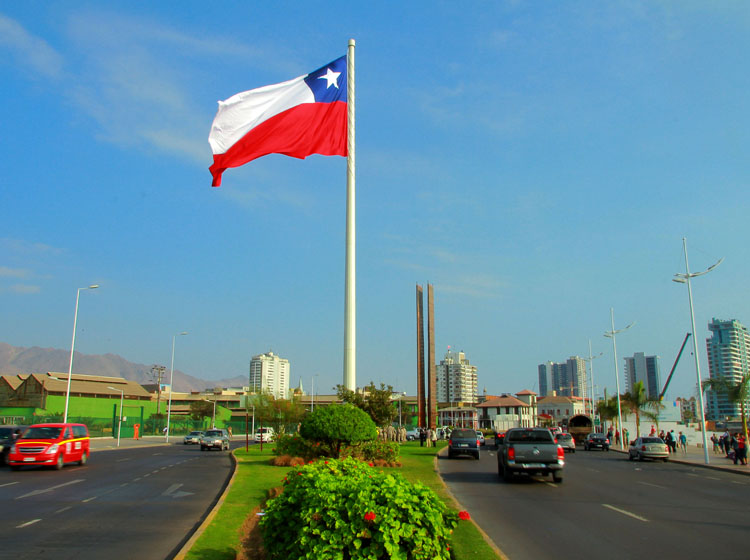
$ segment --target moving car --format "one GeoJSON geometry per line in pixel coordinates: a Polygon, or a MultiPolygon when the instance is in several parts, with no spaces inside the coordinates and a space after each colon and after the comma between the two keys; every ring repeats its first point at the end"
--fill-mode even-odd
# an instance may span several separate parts
{"type": "Polygon", "coordinates": [[[272,442],[275,436],[275,432],[273,428],[269,427],[265,427],[263,428],[259,428],[256,432],[254,436],[254,441],[259,442],[272,442]]]}
{"type": "Polygon", "coordinates": [[[485,438],[484,434],[480,431],[476,431],[476,436],[480,443],[480,445],[485,445],[485,438]]]}
{"type": "Polygon", "coordinates": [[[200,441],[201,452],[210,449],[229,450],[230,445],[228,433],[226,429],[209,429],[201,436],[200,441]]]}
{"type": "Polygon", "coordinates": [[[185,445],[190,444],[200,444],[200,439],[204,432],[200,431],[192,431],[187,435],[185,436],[183,442],[185,445]]]}
{"type": "Polygon", "coordinates": [[[587,437],[584,443],[584,449],[587,451],[593,449],[599,448],[605,451],[609,451],[610,442],[606,434],[602,433],[590,433],[587,437]]]}
{"type": "Polygon", "coordinates": [[[667,463],[669,456],[669,451],[667,446],[661,438],[653,436],[643,436],[638,438],[630,444],[629,451],[629,458],[631,461],[635,459],[642,461],[646,458],[655,459],[660,459],[667,463]]]}
{"type": "Polygon", "coordinates": [[[80,465],[86,465],[90,452],[90,440],[87,427],[82,424],[62,423],[33,424],[12,444],[8,457],[8,463],[13,471],[25,465],[38,465],[51,466],[59,470],[67,463],[76,462],[80,465]]]}
{"type": "Polygon", "coordinates": [[[563,481],[564,455],[564,450],[556,441],[549,429],[543,428],[512,428],[506,432],[504,442],[499,446],[497,451],[498,473],[506,482],[512,481],[514,474],[533,474],[552,475],[553,481],[559,483],[563,481]]]}
{"type": "Polygon", "coordinates": [[[556,435],[556,439],[557,443],[562,447],[565,452],[575,453],[576,447],[575,439],[571,434],[567,433],[561,433],[556,435]]]}
{"type": "Polygon", "coordinates": [[[480,441],[476,434],[476,430],[457,428],[451,431],[448,446],[448,457],[452,458],[459,455],[469,455],[478,460],[480,457],[480,441]]]}

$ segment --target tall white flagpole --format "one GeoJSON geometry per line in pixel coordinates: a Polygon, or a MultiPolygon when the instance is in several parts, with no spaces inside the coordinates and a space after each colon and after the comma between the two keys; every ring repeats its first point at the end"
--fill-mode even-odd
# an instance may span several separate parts
{"type": "Polygon", "coordinates": [[[355,62],[354,58],[355,40],[350,38],[348,45],[347,60],[347,125],[348,129],[347,144],[347,193],[346,216],[345,313],[344,359],[343,385],[350,390],[356,390],[356,259],[355,206],[355,62]]]}

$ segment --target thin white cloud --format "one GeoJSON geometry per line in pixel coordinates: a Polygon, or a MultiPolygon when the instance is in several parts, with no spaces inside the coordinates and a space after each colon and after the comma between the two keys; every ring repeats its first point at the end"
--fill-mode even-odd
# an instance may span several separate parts
{"type": "Polygon", "coordinates": [[[6,47],[18,57],[20,61],[19,67],[29,67],[46,78],[57,78],[62,74],[63,64],[63,57],[44,40],[34,36],[25,29],[16,21],[0,14],[0,45],[6,47]]]}
{"type": "Polygon", "coordinates": [[[16,284],[9,287],[8,290],[9,292],[25,295],[35,294],[40,292],[41,288],[36,285],[16,284]]]}
{"type": "Polygon", "coordinates": [[[0,248],[9,252],[23,255],[50,254],[59,255],[65,253],[65,249],[52,246],[47,244],[36,242],[32,242],[24,240],[5,237],[0,239],[0,248]]]}
{"type": "Polygon", "coordinates": [[[0,277],[21,278],[25,278],[30,275],[30,271],[26,269],[18,269],[0,266],[0,277]]]}

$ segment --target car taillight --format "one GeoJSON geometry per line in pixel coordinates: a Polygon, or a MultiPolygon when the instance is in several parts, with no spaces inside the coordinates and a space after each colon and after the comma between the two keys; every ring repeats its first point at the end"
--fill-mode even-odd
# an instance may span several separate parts
{"type": "Polygon", "coordinates": [[[610,442],[608,438],[606,440],[605,438],[605,443],[609,444],[610,442]]]}
{"type": "Polygon", "coordinates": [[[511,446],[508,450],[508,460],[515,460],[515,449],[512,447],[511,446]]]}
{"type": "Polygon", "coordinates": [[[453,446],[453,444],[452,439],[449,439],[449,446],[453,446]]]}
{"type": "Polygon", "coordinates": [[[562,447],[563,446],[558,445],[557,450],[557,456],[558,460],[560,460],[564,459],[564,451],[562,447]]]}
{"type": "Polygon", "coordinates": [[[477,439],[477,447],[481,446],[480,445],[480,441],[481,440],[477,439]]]}
{"type": "Polygon", "coordinates": [[[647,449],[646,445],[642,445],[642,451],[646,451],[647,449]]]}

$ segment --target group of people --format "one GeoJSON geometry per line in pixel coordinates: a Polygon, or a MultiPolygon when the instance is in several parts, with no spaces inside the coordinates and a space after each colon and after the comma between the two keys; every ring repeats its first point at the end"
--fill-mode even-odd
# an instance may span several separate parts
{"type": "Polygon", "coordinates": [[[715,454],[724,453],[726,457],[732,460],[735,465],[739,463],[743,465],[747,465],[747,442],[744,434],[740,432],[733,434],[727,430],[722,436],[718,437],[713,433],[711,439],[713,446],[713,450],[715,454]]]}
{"type": "MultiPolygon", "coordinates": [[[[678,444],[683,454],[686,454],[688,445],[686,433],[685,435],[681,430],[676,436],[673,430],[667,431],[661,430],[658,435],[666,444],[670,453],[677,453],[678,444]]],[[[650,436],[656,436],[656,429],[652,425],[650,436]]]]}
{"type": "Polygon", "coordinates": [[[407,441],[407,433],[406,428],[402,426],[397,428],[393,426],[388,426],[384,428],[378,428],[378,438],[382,441],[390,441],[402,443],[407,441]]]}
{"type": "Polygon", "coordinates": [[[436,430],[429,428],[419,428],[418,430],[419,434],[420,446],[425,446],[430,447],[435,446],[438,439],[438,435],[436,430]]]}

